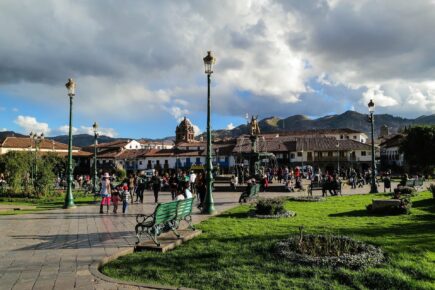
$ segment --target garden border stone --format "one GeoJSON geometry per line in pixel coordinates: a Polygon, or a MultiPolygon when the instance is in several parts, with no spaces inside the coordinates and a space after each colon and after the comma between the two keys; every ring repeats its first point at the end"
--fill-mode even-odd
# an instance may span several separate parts
{"type": "MultiPolygon", "coordinates": [[[[377,265],[385,261],[385,256],[382,249],[373,245],[358,241],[346,236],[330,236],[339,239],[345,239],[351,242],[355,243],[355,245],[364,249],[364,252],[356,254],[345,254],[338,256],[313,256],[298,253],[291,249],[290,246],[299,243],[300,235],[294,235],[287,239],[279,241],[275,246],[275,250],[278,255],[293,262],[307,264],[322,266],[343,267],[354,269],[364,268],[377,265]]],[[[304,235],[303,238],[316,238],[325,237],[325,235],[315,235],[311,234],[309,235],[304,235]]]]}

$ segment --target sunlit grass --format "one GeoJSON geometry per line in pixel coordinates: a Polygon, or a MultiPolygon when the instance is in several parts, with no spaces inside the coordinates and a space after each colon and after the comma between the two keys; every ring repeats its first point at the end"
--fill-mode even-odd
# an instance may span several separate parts
{"type": "Polygon", "coordinates": [[[430,192],[425,192],[413,198],[413,207],[410,215],[388,216],[369,216],[364,208],[375,195],[360,195],[330,198],[325,202],[286,202],[286,208],[297,212],[297,216],[290,219],[268,220],[249,218],[247,214],[250,206],[241,206],[201,223],[198,227],[203,230],[203,235],[172,251],[164,254],[151,252],[134,253],[107,264],[102,271],[107,275],[126,280],[205,289],[355,289],[435,289],[435,203],[430,192]],[[377,267],[358,271],[341,268],[336,269],[298,265],[278,258],[272,253],[272,248],[277,241],[297,232],[300,225],[304,226],[306,233],[327,233],[348,235],[360,240],[380,246],[387,253],[388,261],[377,267]]]}

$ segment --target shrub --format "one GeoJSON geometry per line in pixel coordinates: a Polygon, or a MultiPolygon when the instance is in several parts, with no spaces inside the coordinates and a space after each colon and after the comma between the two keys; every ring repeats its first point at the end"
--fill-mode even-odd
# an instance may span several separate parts
{"type": "Polygon", "coordinates": [[[255,213],[261,215],[274,215],[281,214],[285,212],[284,203],[284,199],[280,198],[259,198],[257,201],[256,206],[255,213]]]}
{"type": "Polygon", "coordinates": [[[400,188],[400,191],[402,195],[415,196],[417,192],[414,188],[405,186],[404,186],[400,188]]]}

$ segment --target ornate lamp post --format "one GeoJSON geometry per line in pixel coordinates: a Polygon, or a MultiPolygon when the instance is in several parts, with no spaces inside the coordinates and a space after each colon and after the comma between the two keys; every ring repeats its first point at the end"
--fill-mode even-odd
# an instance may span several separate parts
{"type": "Polygon", "coordinates": [[[375,157],[374,136],[374,113],[375,105],[372,99],[368,104],[369,114],[369,120],[371,124],[371,138],[372,142],[371,147],[371,165],[372,169],[371,178],[371,188],[370,193],[378,193],[378,189],[377,187],[375,177],[376,179],[376,170],[375,157]]]}
{"type": "Polygon", "coordinates": [[[206,56],[203,59],[205,68],[205,72],[207,75],[208,86],[207,97],[207,145],[206,168],[206,182],[207,190],[205,200],[205,204],[203,209],[203,213],[208,214],[213,214],[217,212],[214,207],[214,203],[212,193],[212,161],[211,152],[212,148],[211,141],[210,115],[211,114],[210,93],[211,74],[214,73],[212,69],[216,59],[212,56],[211,51],[208,51],[206,56]]]}
{"type": "Polygon", "coordinates": [[[98,174],[97,167],[97,146],[98,140],[97,142],[98,134],[98,125],[95,121],[93,125],[94,139],[94,151],[93,170],[93,193],[95,194],[97,191],[97,178],[98,174]]]}
{"type": "Polygon", "coordinates": [[[72,191],[73,174],[72,169],[72,112],[73,98],[75,95],[75,83],[70,77],[65,85],[68,91],[68,95],[70,100],[69,126],[69,138],[68,149],[67,172],[67,190],[65,198],[64,208],[74,208],[75,206],[72,191]]]}
{"type": "Polygon", "coordinates": [[[35,185],[35,180],[37,177],[37,157],[38,149],[40,148],[40,144],[44,139],[45,138],[43,133],[42,133],[39,135],[36,133],[31,132],[29,135],[31,143],[31,149],[32,147],[32,140],[35,145],[35,151],[33,164],[31,172],[32,172],[32,183],[34,187],[35,185]]]}

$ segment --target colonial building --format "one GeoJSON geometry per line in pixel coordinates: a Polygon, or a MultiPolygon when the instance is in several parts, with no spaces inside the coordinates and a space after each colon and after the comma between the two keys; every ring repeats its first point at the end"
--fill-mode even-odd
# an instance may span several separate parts
{"type": "Polygon", "coordinates": [[[391,169],[392,166],[394,170],[398,167],[404,167],[404,154],[400,152],[399,148],[405,137],[405,134],[397,134],[392,136],[391,136],[380,144],[381,149],[380,152],[381,161],[381,165],[383,169],[391,169]]]}
{"type": "MultiPolygon", "coordinates": [[[[278,165],[298,166],[303,165],[310,165],[331,170],[336,169],[340,163],[341,169],[350,166],[363,170],[367,169],[370,165],[371,157],[371,147],[367,143],[367,135],[362,132],[346,128],[344,129],[331,129],[311,130],[258,135],[257,148],[259,152],[265,152],[274,153],[278,165]]],[[[120,166],[131,173],[148,169],[168,170],[198,168],[205,166],[206,160],[206,141],[199,141],[194,139],[194,127],[188,119],[184,118],[176,128],[175,132],[176,136],[175,145],[167,143],[159,146],[159,142],[127,140],[100,144],[97,145],[98,167],[110,170],[120,166]]],[[[251,141],[249,135],[243,135],[234,139],[227,139],[214,142],[211,151],[213,166],[219,166],[223,172],[230,172],[241,160],[242,153],[251,151],[251,141]]],[[[93,146],[88,146],[86,150],[93,153],[93,146]]]]}

